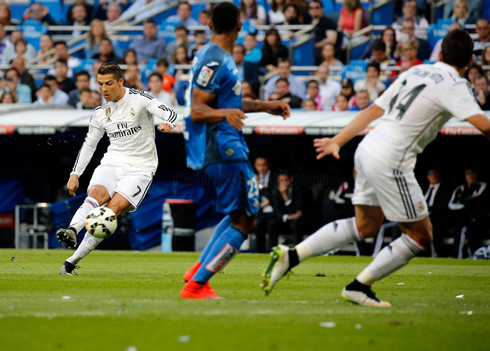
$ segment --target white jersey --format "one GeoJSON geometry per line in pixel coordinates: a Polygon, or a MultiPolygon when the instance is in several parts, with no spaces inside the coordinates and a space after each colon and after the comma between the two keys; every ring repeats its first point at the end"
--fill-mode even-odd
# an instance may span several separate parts
{"type": "Polygon", "coordinates": [[[479,114],[483,114],[473,95],[468,81],[460,76],[454,68],[444,63],[440,62],[433,65],[418,65],[401,74],[398,78],[374,103],[385,111],[378,124],[362,141],[358,146],[388,166],[396,170],[413,170],[416,162],[416,157],[436,136],[446,122],[453,116],[460,121],[479,114]]]}
{"type": "Polygon", "coordinates": [[[146,171],[155,172],[158,164],[157,152],[155,142],[155,128],[153,114],[175,127],[177,116],[175,111],[158,101],[146,92],[133,89],[124,88],[127,89],[122,99],[116,102],[108,102],[95,109],[89,124],[89,130],[75,163],[72,173],[81,176],[93,155],[99,141],[106,131],[109,138],[110,144],[101,162],[102,165],[115,165],[126,163],[146,171]]]}

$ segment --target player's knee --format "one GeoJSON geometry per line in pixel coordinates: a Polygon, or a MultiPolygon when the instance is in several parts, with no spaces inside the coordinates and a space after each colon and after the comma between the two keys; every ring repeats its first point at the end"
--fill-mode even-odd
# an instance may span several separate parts
{"type": "Polygon", "coordinates": [[[105,198],[108,197],[107,191],[103,187],[99,186],[93,186],[89,189],[88,194],[88,196],[93,198],[101,205],[108,201],[109,200],[105,198]]]}
{"type": "Polygon", "coordinates": [[[379,232],[381,228],[382,223],[378,223],[371,221],[356,221],[358,231],[362,234],[362,237],[367,238],[376,236],[379,232]]]}

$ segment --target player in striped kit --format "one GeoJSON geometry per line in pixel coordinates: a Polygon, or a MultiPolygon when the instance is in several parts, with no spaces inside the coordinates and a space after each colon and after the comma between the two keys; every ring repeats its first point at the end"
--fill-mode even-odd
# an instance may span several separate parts
{"type": "MultiPolygon", "coordinates": [[[[58,240],[73,248],[77,245],[77,233],[84,227],[85,219],[91,210],[106,203],[118,215],[124,211],[135,211],[144,198],[151,184],[158,162],[155,139],[154,115],[164,120],[158,127],[159,132],[169,133],[176,125],[177,114],[170,108],[159,102],[146,92],[125,88],[122,70],[116,63],[105,63],[98,69],[97,80],[100,92],[107,102],[96,108],[89,124],[89,130],[78,155],[67,185],[68,192],[74,197],[79,185],[79,179],[91,159],[100,139],[107,133],[110,141],[110,145],[101,162],[92,176],[88,189],[88,195],[81,207],[76,212],[68,228],[60,228],[56,234],[58,240]]],[[[94,249],[103,240],[86,233],[84,238],[73,255],[66,260],[60,271],[60,275],[72,275],[77,263],[94,249]]]]}

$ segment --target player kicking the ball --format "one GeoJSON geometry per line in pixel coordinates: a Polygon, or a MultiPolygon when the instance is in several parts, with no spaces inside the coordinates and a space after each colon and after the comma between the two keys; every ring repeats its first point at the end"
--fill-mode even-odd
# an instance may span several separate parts
{"type": "MultiPolygon", "coordinates": [[[[68,228],[58,230],[56,234],[58,240],[74,248],[77,244],[76,234],[84,227],[85,219],[91,210],[105,203],[118,215],[126,210],[133,211],[139,206],[148,191],[158,164],[155,139],[154,115],[165,121],[157,127],[159,131],[166,133],[175,128],[177,115],[174,111],[143,91],[125,88],[122,70],[117,64],[108,62],[103,64],[97,72],[97,80],[100,91],[108,103],[96,108],[89,124],[89,130],[77,158],[67,186],[68,192],[74,197],[79,185],[79,179],[91,159],[99,141],[106,131],[110,141],[110,145],[101,162],[94,172],[88,188],[88,195],[81,207],[76,212],[68,228]]],[[[73,255],[66,260],[60,271],[60,275],[71,275],[77,263],[94,249],[103,240],[87,233],[73,255]]]]}
{"type": "Polygon", "coordinates": [[[190,80],[191,84],[186,97],[185,128],[184,134],[188,167],[202,172],[214,189],[216,200],[216,211],[227,215],[219,224],[196,264],[185,273],[184,278],[187,283],[182,290],[180,297],[194,299],[219,298],[210,287],[208,282],[213,275],[221,270],[238,252],[243,242],[254,229],[256,214],[258,210],[258,189],[253,169],[248,159],[249,151],[242,132],[245,117],[244,112],[266,112],[287,118],[290,112],[289,105],[282,101],[262,102],[247,100],[242,102],[241,89],[237,68],[231,53],[241,27],[239,8],[231,3],[222,2],[213,9],[212,19],[209,25],[212,31],[211,42],[198,52],[192,66],[190,80]]]}
{"type": "Polygon", "coordinates": [[[368,266],[357,276],[355,280],[344,288],[341,295],[347,300],[358,304],[385,307],[389,307],[390,303],[378,300],[371,288],[374,283],[399,269],[430,245],[432,238],[432,226],[428,217],[427,204],[413,172],[417,155],[435,138],[445,122],[453,116],[460,121],[468,121],[490,138],[490,122],[476,102],[467,79],[461,78],[467,67],[473,63],[473,41],[465,31],[457,30],[449,33],[443,41],[440,62],[433,65],[420,65],[412,68],[402,74],[371,107],[361,113],[334,138],[315,139],[314,144],[318,153],[317,160],[331,154],[338,159],[340,148],[366,128],[373,121],[381,117],[380,123],[360,143],[355,154],[355,167],[357,174],[352,202],[355,206],[355,217],[329,223],[292,249],[282,245],[275,247],[271,253],[272,261],[264,273],[263,288],[267,296],[280,279],[292,268],[312,256],[317,256],[352,242],[375,236],[379,232],[384,218],[397,222],[404,234],[384,248],[368,266]]]}

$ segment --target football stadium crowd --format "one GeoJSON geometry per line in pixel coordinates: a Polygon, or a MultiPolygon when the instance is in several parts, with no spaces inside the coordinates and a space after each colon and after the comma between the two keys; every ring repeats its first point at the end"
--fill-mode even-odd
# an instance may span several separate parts
{"type": "MultiPolygon", "coordinates": [[[[465,72],[476,100],[483,110],[490,110],[490,2],[477,0],[452,0],[437,8],[428,0],[394,0],[392,25],[374,26],[371,8],[376,2],[345,0],[338,5],[335,1],[309,0],[242,0],[234,2],[240,7],[244,27],[232,53],[242,85],[242,99],[284,100],[293,108],[309,111],[358,111],[366,108],[404,71],[417,64],[438,62],[442,39],[440,33],[462,28],[473,36],[475,63],[465,72]],[[291,46],[293,38],[307,28],[311,31],[313,43],[310,54],[313,64],[306,68],[296,64],[291,46]],[[353,67],[364,70],[354,78],[345,73],[353,67]],[[352,50],[362,42],[364,50],[352,50]],[[439,38],[435,38],[429,31],[438,31],[439,38]]],[[[0,102],[4,104],[69,105],[77,109],[93,109],[105,102],[97,89],[96,72],[103,62],[119,63],[125,71],[125,87],[148,90],[158,100],[170,106],[183,106],[188,85],[188,72],[194,56],[209,40],[211,32],[207,28],[213,8],[213,2],[196,5],[180,0],[175,13],[162,20],[172,25],[171,41],[161,33],[167,29],[156,12],[165,2],[151,7],[155,0],[100,0],[90,4],[84,0],[76,0],[70,5],[63,5],[62,16],[53,16],[48,7],[41,2],[31,2],[20,16],[14,16],[8,3],[0,3],[0,62],[2,70],[0,85],[0,102]],[[133,20],[140,29],[136,31],[114,30],[119,26],[133,26],[133,20]],[[33,27],[42,29],[36,39],[29,32],[33,27]]],[[[460,241],[466,239],[472,253],[488,238],[490,225],[490,204],[486,183],[479,181],[476,169],[469,167],[464,171],[465,183],[454,189],[442,182],[438,169],[429,170],[426,197],[431,213],[435,236],[433,251],[439,256],[462,257],[460,241]]],[[[308,227],[308,191],[298,188],[288,172],[279,170],[272,179],[269,159],[261,156],[254,161],[259,180],[262,204],[257,227],[257,251],[268,252],[282,234],[291,232],[295,244],[313,229],[308,227]]],[[[354,178],[349,178],[323,203],[325,222],[354,215],[350,201],[354,178]]]]}

